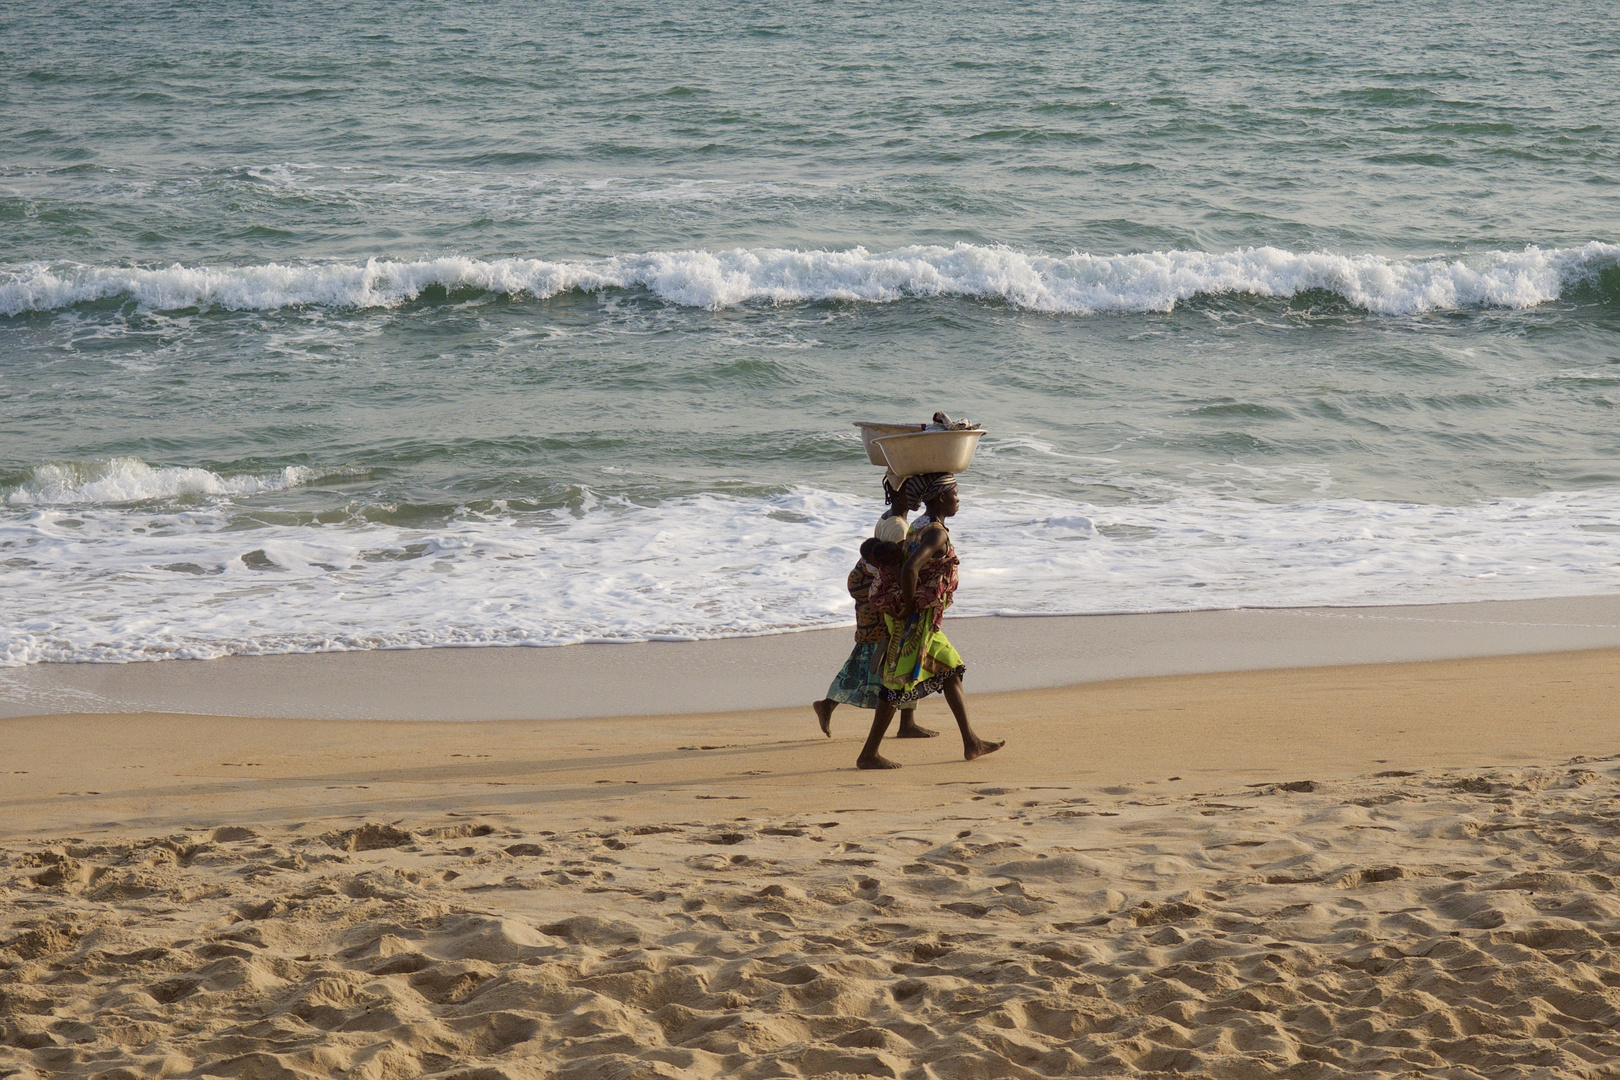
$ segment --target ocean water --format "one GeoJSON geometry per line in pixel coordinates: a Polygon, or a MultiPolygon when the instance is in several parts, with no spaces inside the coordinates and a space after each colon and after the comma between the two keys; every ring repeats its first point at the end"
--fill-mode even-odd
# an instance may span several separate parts
{"type": "Polygon", "coordinates": [[[902,2],[669,5],[41,3],[0,7],[0,664],[473,644],[528,645],[762,634],[850,622],[843,577],[883,503],[852,422],[966,415],[990,430],[962,483],[960,614],[1088,612],[1490,599],[1620,592],[1620,45],[1606,4],[1162,2],[943,5],[902,2]]]}

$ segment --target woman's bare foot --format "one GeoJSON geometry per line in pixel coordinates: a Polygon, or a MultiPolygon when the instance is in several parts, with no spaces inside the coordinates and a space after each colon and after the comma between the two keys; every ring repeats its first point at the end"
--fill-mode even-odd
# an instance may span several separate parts
{"type": "Polygon", "coordinates": [[[941,733],[936,730],[919,726],[916,722],[914,712],[909,711],[900,713],[900,724],[894,737],[916,739],[937,737],[941,733]]]}
{"type": "Polygon", "coordinates": [[[825,735],[830,738],[830,721],[832,712],[837,703],[830,699],[823,699],[812,703],[812,708],[818,720],[820,728],[825,735]]]}
{"type": "Polygon", "coordinates": [[[868,756],[864,754],[857,759],[857,768],[865,770],[894,769],[902,768],[900,764],[876,754],[868,756]]]}
{"type": "Polygon", "coordinates": [[[990,742],[980,739],[975,739],[974,744],[964,747],[964,759],[970,761],[997,751],[1005,745],[1005,740],[990,742]]]}

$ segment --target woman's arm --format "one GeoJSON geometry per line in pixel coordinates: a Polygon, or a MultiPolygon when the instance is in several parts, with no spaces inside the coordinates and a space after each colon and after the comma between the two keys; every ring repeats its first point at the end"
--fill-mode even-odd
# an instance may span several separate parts
{"type": "Polygon", "coordinates": [[[947,541],[947,533],[941,525],[933,524],[920,536],[918,546],[906,559],[901,572],[901,585],[905,612],[908,616],[916,610],[916,590],[919,576],[923,566],[940,553],[947,541]]]}

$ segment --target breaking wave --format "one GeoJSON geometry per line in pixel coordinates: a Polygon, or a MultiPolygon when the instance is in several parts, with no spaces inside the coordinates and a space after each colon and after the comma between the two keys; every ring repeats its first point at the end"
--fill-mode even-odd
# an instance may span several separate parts
{"type": "Polygon", "coordinates": [[[1029,310],[1058,313],[1163,312],[1197,296],[1247,295],[1281,299],[1322,290],[1375,314],[1398,315],[1482,307],[1523,309],[1558,299],[1567,289],[1596,281],[1620,268],[1620,245],[1592,242],[1579,247],[1481,252],[1458,256],[1406,259],[1257,247],[1222,253],[1179,251],[1109,255],[1075,254],[1059,257],[983,245],[911,246],[885,252],[764,249],[662,251],[578,261],[446,257],[426,260],[258,266],[138,268],[35,263],[0,269],[0,315],[50,311],[96,301],[123,300],[151,310],[211,309],[264,310],[311,306],[370,308],[397,306],[436,290],[544,298],[564,293],[639,289],[675,305],[715,309],[751,302],[880,302],[946,296],[982,298],[1029,310]]]}
{"type": "Polygon", "coordinates": [[[239,496],[286,489],[305,483],[313,474],[306,468],[290,466],[272,474],[225,477],[200,467],[153,467],[137,458],[125,457],[86,463],[50,463],[35,467],[25,481],[9,489],[0,488],[5,502],[12,505],[113,505],[197,496],[239,496]]]}

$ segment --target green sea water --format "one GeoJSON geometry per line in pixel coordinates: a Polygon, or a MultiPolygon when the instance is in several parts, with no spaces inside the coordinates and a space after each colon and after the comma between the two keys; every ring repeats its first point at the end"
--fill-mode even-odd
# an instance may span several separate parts
{"type": "Polygon", "coordinates": [[[963,614],[1475,599],[1620,591],[1620,437],[1620,49],[1605,4],[1121,3],[1078,5],[714,4],[697,11],[654,5],[29,4],[0,13],[0,662],[139,659],[312,649],[567,642],[762,633],[848,621],[843,575],[883,503],[851,422],[968,415],[991,431],[962,483],[963,614]]]}

